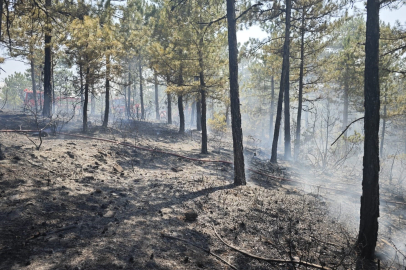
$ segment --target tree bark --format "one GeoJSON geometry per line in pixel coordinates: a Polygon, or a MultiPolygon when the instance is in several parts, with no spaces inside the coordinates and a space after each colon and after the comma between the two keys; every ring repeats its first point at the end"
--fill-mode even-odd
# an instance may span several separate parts
{"type": "Polygon", "coordinates": [[[380,146],[380,154],[381,158],[382,158],[384,154],[383,149],[384,142],[385,138],[386,125],[387,109],[387,96],[385,92],[384,101],[384,110],[383,121],[381,137],[380,146]]]}
{"type": "Polygon", "coordinates": [[[158,74],[154,73],[154,77],[155,93],[155,104],[156,116],[156,120],[160,120],[159,105],[159,101],[158,82],[157,75],[158,74]]]}
{"type": "Polygon", "coordinates": [[[274,105],[274,76],[271,76],[271,99],[270,116],[270,134],[269,136],[271,139],[274,131],[274,110],[275,112],[274,105]]]}
{"type": "Polygon", "coordinates": [[[87,133],[88,131],[88,117],[87,112],[89,96],[89,74],[90,72],[89,65],[86,69],[85,84],[84,95],[83,114],[83,133],[87,133]]]}
{"type": "Polygon", "coordinates": [[[105,105],[104,118],[103,122],[102,127],[107,128],[109,119],[110,103],[110,56],[108,55],[106,55],[106,72],[105,87],[106,91],[105,96],[105,105]]]}
{"type": "Polygon", "coordinates": [[[141,63],[142,59],[140,58],[139,66],[140,80],[140,95],[141,115],[141,119],[144,120],[145,118],[145,110],[144,106],[143,91],[143,82],[142,69],[142,65],[141,63]]]}
{"type": "Polygon", "coordinates": [[[171,102],[171,94],[169,93],[167,93],[167,100],[168,102],[167,107],[168,105],[167,110],[167,118],[168,116],[167,122],[168,124],[172,124],[172,117],[171,102]]]}
{"type": "Polygon", "coordinates": [[[290,24],[291,12],[291,0],[286,0],[286,18],[285,25],[286,23],[285,32],[285,37],[283,57],[283,61],[281,81],[281,86],[284,90],[284,128],[285,150],[285,159],[291,159],[291,146],[290,123],[290,110],[289,91],[290,83],[289,85],[290,62],[290,28],[291,22],[290,24]]]}
{"type": "Polygon", "coordinates": [[[180,120],[179,127],[179,133],[182,134],[185,132],[185,120],[183,104],[183,96],[179,94],[178,97],[178,102],[179,120],[180,120]]]}
{"type": "Polygon", "coordinates": [[[236,30],[235,1],[233,0],[227,0],[227,11],[228,33],[229,57],[229,69],[230,91],[231,116],[232,124],[233,145],[234,157],[234,185],[246,185],[243,149],[243,135],[241,125],[241,120],[238,77],[238,52],[236,30]]]}
{"type": "MultiPolygon", "coordinates": [[[[52,98],[51,75],[51,38],[52,40],[49,14],[47,14],[47,19],[45,34],[45,48],[44,53],[45,51],[44,68],[44,97],[43,116],[50,117],[52,112],[52,98]]],[[[45,6],[48,11],[51,6],[51,0],[46,0],[45,6]]]]}
{"type": "Polygon", "coordinates": [[[305,24],[305,7],[303,7],[301,21],[301,27],[300,32],[301,30],[300,57],[300,61],[299,82],[298,105],[298,110],[297,117],[295,142],[294,155],[294,160],[298,160],[300,152],[301,127],[301,123],[303,98],[303,88],[304,66],[304,46],[305,24]]]}
{"type": "Polygon", "coordinates": [[[376,244],[378,232],[379,204],[379,172],[380,168],[379,161],[379,141],[380,99],[379,76],[379,11],[380,5],[379,0],[367,0],[367,13],[366,32],[365,55],[364,88],[364,94],[365,100],[364,105],[365,109],[364,128],[365,132],[364,147],[363,170],[362,190],[360,216],[360,225],[357,245],[360,251],[358,254],[359,258],[357,268],[360,269],[366,265],[371,263],[374,258],[376,244]]]}
{"type": "Polygon", "coordinates": [[[129,63],[128,78],[128,93],[127,98],[128,96],[127,105],[127,116],[128,118],[131,117],[132,108],[131,97],[131,66],[129,63]]]}
{"type": "Polygon", "coordinates": [[[277,163],[277,157],[278,143],[280,132],[280,128],[282,115],[283,95],[284,93],[282,87],[280,87],[278,98],[277,111],[277,116],[276,114],[274,133],[272,145],[271,156],[271,160],[269,160],[273,163],[277,163]]]}
{"type": "Polygon", "coordinates": [[[196,127],[197,131],[201,131],[202,130],[201,123],[201,101],[200,96],[196,102],[196,127]]]}
{"type": "Polygon", "coordinates": [[[32,87],[34,98],[35,113],[38,114],[37,94],[35,78],[35,66],[33,52],[31,52],[30,66],[31,68],[31,75],[32,87]]]}

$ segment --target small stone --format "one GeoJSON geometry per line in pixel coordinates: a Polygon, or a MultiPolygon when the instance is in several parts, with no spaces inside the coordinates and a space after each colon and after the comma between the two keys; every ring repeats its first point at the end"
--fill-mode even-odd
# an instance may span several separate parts
{"type": "Polygon", "coordinates": [[[195,211],[191,210],[190,210],[186,212],[185,213],[185,221],[192,222],[196,221],[196,220],[198,216],[198,215],[195,211]]]}
{"type": "Polygon", "coordinates": [[[110,218],[114,217],[116,213],[113,211],[109,210],[105,215],[104,213],[104,217],[109,218],[110,218]]]}
{"type": "Polygon", "coordinates": [[[119,165],[117,164],[114,164],[113,166],[113,170],[116,172],[121,173],[125,170],[119,165]]]}
{"type": "Polygon", "coordinates": [[[68,151],[67,154],[71,159],[74,159],[75,156],[74,155],[71,151],[68,151]]]}
{"type": "Polygon", "coordinates": [[[102,191],[100,188],[96,188],[95,192],[99,194],[103,192],[102,191]]]}

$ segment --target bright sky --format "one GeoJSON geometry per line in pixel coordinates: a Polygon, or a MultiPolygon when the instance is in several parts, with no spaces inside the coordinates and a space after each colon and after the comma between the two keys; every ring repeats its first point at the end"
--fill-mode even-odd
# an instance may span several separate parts
{"type": "MultiPolygon", "coordinates": [[[[399,22],[406,27],[406,6],[404,6],[398,10],[393,10],[385,9],[381,10],[380,14],[381,20],[393,24],[397,21],[401,21],[399,22]]],[[[24,63],[20,61],[16,61],[12,59],[6,59],[5,63],[0,66],[4,70],[0,70],[0,81],[4,81],[4,78],[11,74],[15,72],[25,72],[25,70],[29,68],[28,64],[24,64],[24,63]]],[[[257,38],[263,38],[267,35],[257,26],[252,26],[250,29],[237,32],[237,38],[238,42],[242,44],[247,41],[248,41],[250,37],[257,38]]],[[[7,57],[4,51],[0,49],[0,56],[7,57]]],[[[357,4],[358,8],[363,8],[362,4],[357,4]]]]}

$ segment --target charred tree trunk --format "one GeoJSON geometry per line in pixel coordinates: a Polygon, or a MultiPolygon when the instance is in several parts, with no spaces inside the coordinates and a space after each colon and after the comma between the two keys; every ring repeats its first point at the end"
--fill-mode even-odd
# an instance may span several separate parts
{"type": "Polygon", "coordinates": [[[234,185],[246,185],[243,149],[243,135],[241,125],[241,120],[238,77],[238,52],[236,30],[235,1],[233,0],[227,0],[227,11],[228,33],[229,57],[229,65],[230,95],[232,130],[233,140],[234,162],[234,185]]]}
{"type": "Polygon", "coordinates": [[[299,82],[298,105],[297,121],[295,141],[294,156],[294,160],[296,160],[297,162],[300,153],[300,149],[301,129],[301,119],[302,115],[303,99],[303,88],[304,66],[304,46],[305,24],[305,6],[302,11],[301,23],[301,27],[300,54],[300,61],[299,82]]]}
{"type": "Polygon", "coordinates": [[[87,133],[88,131],[88,117],[87,113],[89,94],[89,74],[90,70],[88,66],[86,69],[85,85],[84,94],[83,114],[83,133],[87,133]]]}
{"type": "Polygon", "coordinates": [[[379,18],[380,0],[367,0],[367,14],[366,31],[364,85],[365,109],[364,127],[365,133],[364,145],[363,174],[359,233],[357,243],[359,250],[359,258],[357,266],[358,269],[373,269],[373,262],[378,232],[379,204],[379,172],[380,168],[379,161],[379,137],[380,103],[379,72],[379,18]]]}
{"type": "Polygon", "coordinates": [[[128,95],[127,106],[127,116],[128,118],[131,117],[132,108],[133,108],[131,101],[131,66],[129,63],[128,78],[128,92],[127,97],[128,95]]]}
{"type": "MultiPolygon", "coordinates": [[[[183,134],[185,131],[185,120],[183,102],[183,98],[182,94],[178,94],[178,104],[179,122],[180,120],[179,127],[179,133],[183,134]]],[[[183,73],[182,75],[183,69],[181,64],[179,78],[178,82],[178,86],[182,86],[184,84],[183,77],[183,73]]]]}
{"type": "Polygon", "coordinates": [[[154,77],[155,93],[155,106],[156,116],[156,120],[160,120],[159,105],[159,101],[158,82],[157,75],[158,74],[154,73],[154,77]]]}
{"type": "Polygon", "coordinates": [[[167,93],[167,103],[168,101],[167,107],[168,105],[167,110],[167,118],[168,116],[167,122],[168,124],[172,124],[172,117],[171,102],[171,94],[169,93],[167,93]]]}
{"type": "Polygon", "coordinates": [[[276,163],[277,161],[278,139],[279,140],[281,122],[282,114],[283,96],[283,92],[284,94],[282,87],[280,87],[278,98],[277,111],[277,116],[276,114],[274,133],[272,145],[271,160],[269,160],[273,163],[276,163]]]}
{"type": "MultiPolygon", "coordinates": [[[[45,50],[44,73],[44,97],[43,116],[48,117],[50,117],[52,112],[52,98],[51,75],[51,41],[52,37],[51,34],[50,19],[48,14],[47,17],[47,21],[45,35],[45,50]]],[[[45,5],[46,9],[48,10],[51,6],[51,0],[46,0],[45,5]]]]}
{"type": "Polygon", "coordinates": [[[197,131],[201,131],[202,130],[201,123],[201,101],[199,97],[198,100],[196,102],[196,127],[197,131]]]}
{"type": "Polygon", "coordinates": [[[141,115],[141,119],[144,120],[145,118],[144,100],[143,97],[143,81],[142,70],[142,66],[141,62],[142,60],[140,58],[139,67],[140,83],[140,97],[141,115]]]}
{"type": "Polygon", "coordinates": [[[35,113],[38,114],[37,94],[35,78],[35,66],[33,52],[31,54],[30,64],[31,70],[31,79],[33,92],[34,98],[35,113]]]}
{"type": "Polygon", "coordinates": [[[83,65],[81,62],[79,65],[79,72],[80,88],[80,94],[81,98],[79,114],[80,115],[83,117],[82,112],[83,112],[84,100],[83,94],[84,90],[84,86],[83,79],[84,75],[83,74],[83,65]]]}
{"type": "Polygon", "coordinates": [[[271,76],[271,99],[270,116],[270,134],[269,136],[271,139],[274,132],[274,110],[275,112],[274,105],[274,76],[271,76]]]}
{"type": "Polygon", "coordinates": [[[104,118],[103,122],[102,127],[107,128],[109,119],[110,105],[110,56],[108,55],[106,55],[106,72],[105,87],[106,91],[105,96],[105,105],[104,118]]]}
{"type": "Polygon", "coordinates": [[[178,102],[179,120],[180,120],[179,127],[179,133],[182,134],[185,132],[185,120],[183,104],[183,96],[179,94],[178,97],[178,102]]]}
{"type": "Polygon", "coordinates": [[[385,92],[384,101],[384,110],[383,121],[382,132],[380,144],[380,155],[382,158],[384,154],[383,152],[383,148],[385,136],[386,126],[387,108],[387,96],[385,92]]]}
{"type": "Polygon", "coordinates": [[[291,154],[290,137],[290,123],[289,100],[289,58],[290,36],[290,26],[291,0],[286,0],[285,38],[283,50],[283,57],[281,78],[280,85],[280,90],[278,100],[277,115],[275,123],[274,136],[273,140],[272,149],[271,162],[277,163],[277,149],[280,125],[281,121],[282,107],[283,98],[285,107],[284,110],[285,114],[284,115],[285,120],[284,124],[285,136],[285,158],[289,159],[291,154]]]}
{"type": "Polygon", "coordinates": [[[290,99],[289,91],[290,85],[289,81],[290,65],[290,28],[291,22],[290,24],[291,12],[291,0],[286,0],[286,6],[285,37],[283,57],[283,61],[281,81],[281,88],[283,83],[284,95],[284,128],[285,150],[285,159],[291,159],[291,145],[290,124],[290,104],[289,97],[290,99]]]}

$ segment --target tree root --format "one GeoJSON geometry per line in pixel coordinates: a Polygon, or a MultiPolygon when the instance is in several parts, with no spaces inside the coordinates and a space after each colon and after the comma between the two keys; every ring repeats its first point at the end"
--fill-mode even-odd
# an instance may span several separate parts
{"type": "Polygon", "coordinates": [[[229,263],[224,259],[217,255],[213,253],[208,249],[206,249],[191,242],[184,239],[169,235],[162,233],[161,232],[161,236],[164,237],[176,240],[181,241],[188,244],[193,246],[204,251],[209,254],[213,256],[230,267],[235,270],[239,270],[237,268],[229,263]]]}
{"type": "Polygon", "coordinates": [[[261,257],[247,252],[225,242],[219,235],[216,230],[214,226],[212,226],[215,234],[223,244],[247,256],[260,260],[272,263],[285,263],[298,264],[303,266],[310,267],[318,269],[331,270],[331,268],[325,267],[321,265],[314,264],[312,263],[299,260],[300,261],[290,260],[278,259],[261,257]]]}

